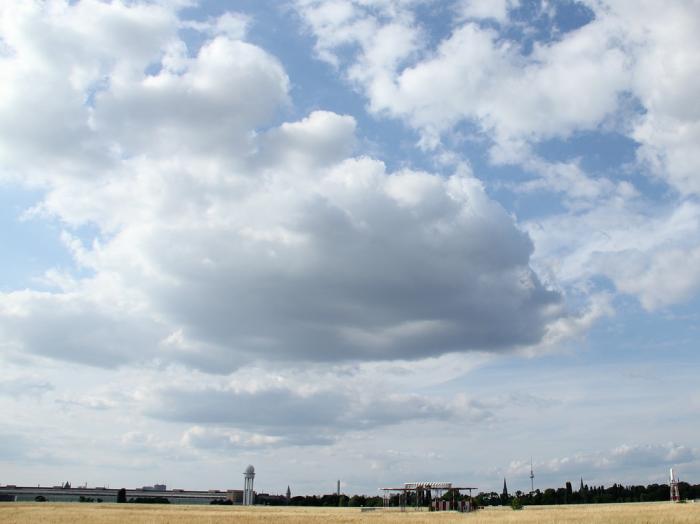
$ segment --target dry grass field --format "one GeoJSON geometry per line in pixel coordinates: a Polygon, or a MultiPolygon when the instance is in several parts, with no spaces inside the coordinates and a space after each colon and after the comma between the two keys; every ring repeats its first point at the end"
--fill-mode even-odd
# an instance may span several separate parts
{"type": "Polygon", "coordinates": [[[532,507],[517,512],[509,509],[488,509],[470,514],[387,511],[362,512],[357,508],[308,508],[242,507],[212,506],[101,504],[0,503],[0,523],[26,524],[33,523],[78,524],[84,523],[107,524],[127,523],[142,524],[178,524],[193,523],[198,524],[239,523],[243,524],[278,523],[298,524],[305,523],[375,523],[382,524],[455,523],[484,524],[501,523],[636,523],[700,523],[700,504],[620,504],[577,506],[554,506],[532,507]]]}

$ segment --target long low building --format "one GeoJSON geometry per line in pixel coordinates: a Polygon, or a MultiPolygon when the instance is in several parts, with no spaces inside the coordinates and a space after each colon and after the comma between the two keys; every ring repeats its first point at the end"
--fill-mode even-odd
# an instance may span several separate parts
{"type": "MultiPolygon", "coordinates": [[[[34,487],[8,485],[0,487],[0,501],[28,501],[45,500],[49,502],[77,502],[89,500],[93,502],[116,502],[119,489],[99,487],[92,488],[80,487],[34,487]]],[[[243,490],[219,490],[195,491],[175,489],[167,490],[155,490],[151,488],[142,489],[126,489],[126,495],[127,501],[131,499],[145,499],[166,498],[170,503],[191,504],[209,504],[213,501],[229,500],[236,504],[243,504],[243,490]]]]}

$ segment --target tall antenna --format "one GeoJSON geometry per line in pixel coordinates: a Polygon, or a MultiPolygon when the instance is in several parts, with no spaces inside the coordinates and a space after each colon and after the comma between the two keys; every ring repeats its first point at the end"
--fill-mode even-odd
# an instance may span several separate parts
{"type": "Polygon", "coordinates": [[[532,456],[531,459],[530,477],[531,483],[531,493],[535,492],[534,491],[534,474],[533,469],[532,456]]]}

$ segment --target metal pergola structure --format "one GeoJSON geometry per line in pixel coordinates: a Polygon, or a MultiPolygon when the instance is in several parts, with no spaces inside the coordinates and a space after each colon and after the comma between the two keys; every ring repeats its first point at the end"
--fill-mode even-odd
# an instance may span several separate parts
{"type": "Polygon", "coordinates": [[[391,496],[398,493],[399,497],[399,506],[401,511],[405,511],[407,504],[408,493],[415,492],[414,505],[414,509],[421,507],[425,501],[426,492],[429,492],[431,500],[439,499],[447,492],[452,494],[452,508],[456,507],[455,501],[456,495],[459,495],[461,491],[469,491],[469,495],[470,503],[472,500],[472,490],[478,489],[474,487],[458,486],[453,486],[451,482],[414,482],[410,483],[405,483],[403,487],[390,487],[380,488],[383,493],[383,504],[385,508],[389,506],[391,496]]]}

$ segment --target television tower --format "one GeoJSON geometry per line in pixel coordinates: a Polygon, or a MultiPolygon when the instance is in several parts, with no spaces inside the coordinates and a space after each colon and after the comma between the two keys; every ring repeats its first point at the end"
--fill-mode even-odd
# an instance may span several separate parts
{"type": "Polygon", "coordinates": [[[532,457],[531,458],[531,462],[530,475],[529,475],[531,482],[531,493],[535,492],[534,491],[534,474],[533,470],[532,457]]]}

